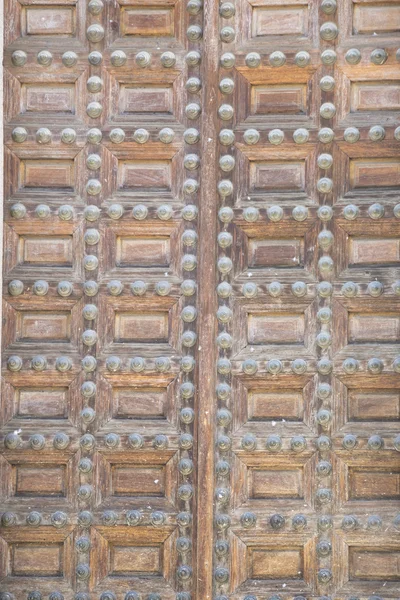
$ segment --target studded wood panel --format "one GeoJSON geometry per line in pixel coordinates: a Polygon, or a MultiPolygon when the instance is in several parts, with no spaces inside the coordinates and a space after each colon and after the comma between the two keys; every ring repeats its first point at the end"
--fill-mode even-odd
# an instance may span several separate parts
{"type": "Polygon", "coordinates": [[[216,27],[219,37],[218,103],[216,108],[219,139],[217,295],[218,346],[215,429],[218,456],[215,463],[214,560],[214,599],[254,600],[323,597],[391,597],[398,593],[399,461],[399,324],[400,292],[398,170],[400,130],[396,110],[399,71],[398,26],[392,17],[400,10],[397,2],[235,0],[221,3],[216,27]]]}
{"type": "Polygon", "coordinates": [[[0,590],[4,599],[100,600],[188,600],[192,587],[195,550],[193,542],[196,470],[194,452],[195,367],[197,318],[197,220],[200,174],[199,122],[201,78],[202,18],[199,3],[182,0],[123,0],[119,3],[99,0],[9,1],[6,7],[5,89],[6,107],[5,142],[6,169],[2,418],[0,590]]]}

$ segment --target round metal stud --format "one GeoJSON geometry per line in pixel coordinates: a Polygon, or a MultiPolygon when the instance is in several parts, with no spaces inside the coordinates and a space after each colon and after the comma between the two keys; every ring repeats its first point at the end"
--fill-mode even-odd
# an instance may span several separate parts
{"type": "Polygon", "coordinates": [[[356,447],[358,443],[357,438],[355,435],[351,434],[346,434],[343,439],[342,444],[342,445],[345,450],[352,450],[356,447]]]}
{"type": "Polygon", "coordinates": [[[173,67],[176,63],[176,56],[173,52],[169,51],[165,51],[160,57],[160,59],[161,65],[165,68],[169,68],[173,67]]]}
{"type": "Polygon", "coordinates": [[[248,452],[250,452],[254,451],[257,447],[257,442],[256,437],[252,434],[247,434],[242,438],[241,443],[241,445],[242,449],[248,452]]]}
{"type": "Polygon", "coordinates": [[[32,358],[31,363],[31,368],[39,373],[47,368],[47,361],[45,357],[40,355],[37,355],[32,358]]]}
{"type": "Polygon", "coordinates": [[[166,449],[168,446],[168,439],[165,435],[161,434],[157,434],[159,435],[156,435],[153,441],[153,447],[157,449],[166,449]]]}
{"type": "Polygon", "coordinates": [[[256,68],[260,66],[261,62],[261,57],[258,53],[254,52],[250,52],[252,53],[247,54],[245,58],[245,62],[248,67],[251,68],[256,68]]]}
{"type": "Polygon", "coordinates": [[[26,207],[21,203],[17,203],[13,205],[12,205],[10,209],[10,213],[12,218],[19,219],[21,219],[25,217],[27,212],[26,207]]]}
{"type": "Polygon", "coordinates": [[[18,280],[13,280],[9,282],[8,287],[8,291],[11,296],[18,296],[22,294],[24,290],[24,285],[22,281],[18,280]]]}
{"type": "Polygon", "coordinates": [[[87,139],[88,143],[93,144],[100,144],[100,143],[102,139],[102,133],[99,129],[95,128],[93,128],[88,131],[87,135],[87,139]]]}
{"type": "Polygon", "coordinates": [[[343,366],[344,371],[348,374],[353,374],[357,372],[359,368],[359,362],[355,359],[351,357],[345,359],[342,366],[343,366]]]}
{"type": "Polygon", "coordinates": [[[382,360],[374,357],[369,360],[367,364],[367,368],[370,373],[375,374],[379,374],[383,371],[384,365],[382,360]]]}
{"type": "Polygon", "coordinates": [[[298,128],[300,129],[295,130],[293,134],[293,140],[298,144],[302,144],[306,143],[309,139],[309,133],[306,129],[302,128],[298,128]]]}
{"type": "Polygon", "coordinates": [[[374,297],[378,297],[383,294],[384,288],[384,287],[382,283],[377,281],[373,281],[368,284],[367,289],[367,293],[372,296],[374,297]]]}
{"type": "Polygon", "coordinates": [[[328,92],[333,90],[335,86],[335,81],[333,77],[328,75],[327,75],[323,77],[322,77],[319,84],[322,91],[324,91],[328,92]]]}
{"type": "Polygon", "coordinates": [[[104,7],[102,0],[90,0],[89,4],[88,5],[88,10],[91,15],[95,16],[101,14],[102,11],[104,7]]]}
{"type": "Polygon", "coordinates": [[[222,68],[229,69],[233,68],[235,64],[235,55],[229,52],[225,52],[221,57],[220,60],[220,64],[222,68]]]}
{"type": "Polygon", "coordinates": [[[103,109],[102,105],[98,102],[96,101],[92,101],[87,105],[86,112],[89,117],[93,118],[97,118],[101,116],[103,109]]]}
{"type": "Polygon", "coordinates": [[[302,297],[306,295],[307,293],[307,285],[303,282],[299,281],[292,283],[291,289],[293,294],[297,297],[302,297]]]}
{"type": "Polygon", "coordinates": [[[123,66],[126,62],[127,58],[125,53],[121,50],[117,50],[113,52],[112,53],[110,59],[113,66],[120,67],[118,66],[123,66]]]}
{"type": "Polygon", "coordinates": [[[192,25],[188,27],[186,34],[188,40],[192,42],[194,42],[198,41],[202,38],[203,34],[203,32],[202,28],[198,25],[192,25]]]}
{"type": "Polygon", "coordinates": [[[305,67],[309,65],[311,58],[309,53],[305,51],[301,51],[296,54],[294,59],[295,63],[298,67],[305,67]]]}
{"type": "Polygon", "coordinates": [[[192,67],[195,66],[199,65],[201,61],[201,56],[199,52],[197,51],[191,51],[189,52],[188,52],[185,58],[187,65],[192,67]]]}
{"type": "Polygon", "coordinates": [[[53,57],[52,56],[51,52],[50,52],[46,50],[42,50],[44,51],[40,51],[37,55],[37,62],[42,66],[49,66],[52,62],[53,57]]]}
{"type": "Polygon", "coordinates": [[[102,62],[103,58],[101,52],[97,51],[93,51],[89,53],[88,58],[88,62],[93,66],[99,66],[102,62]]]}
{"type": "Polygon", "coordinates": [[[333,14],[336,12],[337,8],[337,4],[336,0],[322,0],[320,7],[323,13],[328,14],[333,14]]]}
{"type": "Polygon", "coordinates": [[[230,18],[234,16],[235,14],[235,7],[233,3],[231,2],[224,2],[220,5],[219,10],[220,16],[224,18],[230,18]]]}
{"type": "Polygon", "coordinates": [[[336,108],[333,103],[328,102],[321,104],[320,110],[320,114],[322,118],[327,119],[331,119],[336,113],[336,108]]]}
{"type": "Polygon", "coordinates": [[[151,54],[146,51],[141,51],[136,55],[135,60],[135,61],[138,67],[144,68],[148,67],[151,63],[151,54]]]}
{"type": "Polygon", "coordinates": [[[11,59],[14,66],[24,66],[27,60],[27,55],[24,51],[20,50],[15,50],[12,54],[11,59]]]}
{"type": "Polygon", "coordinates": [[[368,135],[370,140],[374,142],[382,141],[385,137],[386,133],[385,134],[385,130],[382,126],[378,125],[374,125],[376,126],[371,127],[368,135]]]}
{"type": "Polygon", "coordinates": [[[298,453],[302,452],[306,449],[307,443],[304,437],[302,436],[294,436],[291,440],[290,444],[291,448],[293,451],[298,453]]]}
{"type": "Polygon", "coordinates": [[[247,145],[254,145],[258,143],[260,139],[260,135],[258,131],[255,129],[249,129],[244,132],[243,137],[244,140],[247,145]]]}
{"type": "Polygon", "coordinates": [[[104,37],[104,28],[99,24],[92,24],[87,28],[87,32],[86,33],[87,37],[90,42],[97,43],[101,41],[104,37]]]}
{"type": "Polygon", "coordinates": [[[326,65],[332,65],[336,62],[337,58],[336,52],[335,51],[331,49],[326,49],[328,50],[324,50],[321,54],[321,59],[323,64],[326,65]]]}
{"type": "Polygon", "coordinates": [[[99,287],[97,282],[92,280],[89,280],[84,283],[84,292],[87,296],[91,297],[95,296],[98,292],[99,287]]]}
{"type": "MultiPolygon", "coordinates": [[[[380,530],[382,527],[382,519],[377,515],[370,515],[367,520],[367,528],[373,530],[380,530]]],[[[370,600],[373,600],[371,599],[377,600],[377,597],[372,596],[371,598],[370,596],[370,600]]]]}
{"type": "Polygon", "coordinates": [[[32,290],[35,295],[40,296],[46,296],[49,290],[49,283],[43,280],[38,280],[36,281],[35,281],[32,287],[32,290]]]}
{"type": "Polygon", "coordinates": [[[126,521],[129,526],[135,526],[139,525],[140,521],[141,521],[142,515],[139,510],[129,510],[126,515],[126,521]]]}
{"type": "Polygon", "coordinates": [[[63,432],[59,432],[57,433],[56,433],[53,439],[53,445],[55,449],[59,450],[63,450],[67,448],[70,442],[69,436],[63,432]]]}
{"type": "Polygon", "coordinates": [[[269,521],[271,526],[274,530],[278,530],[283,528],[285,525],[285,517],[279,514],[275,514],[270,517],[269,521]]]}
{"type": "Polygon", "coordinates": [[[42,517],[40,513],[36,511],[29,512],[26,518],[26,522],[28,526],[35,527],[40,525],[42,521],[42,517]]]}
{"type": "Polygon", "coordinates": [[[327,41],[331,41],[335,39],[338,35],[338,30],[337,25],[333,22],[324,22],[320,28],[320,35],[323,40],[327,41]]]}
{"type": "Polygon", "coordinates": [[[246,207],[243,212],[243,215],[244,219],[248,222],[256,222],[259,218],[259,212],[258,208],[254,207],[246,207]]]}
{"type": "Polygon", "coordinates": [[[318,244],[324,251],[328,251],[332,246],[334,241],[334,237],[331,231],[327,230],[323,230],[319,233],[318,238],[318,244]]]}
{"type": "Polygon", "coordinates": [[[284,53],[280,51],[274,51],[269,57],[269,62],[271,66],[275,67],[279,67],[284,65],[286,61],[286,57],[284,53]]]}
{"type": "Polygon", "coordinates": [[[166,517],[164,513],[160,511],[154,511],[150,516],[150,520],[152,525],[157,526],[161,526],[165,523],[166,519],[166,517]]]}
{"type": "Polygon", "coordinates": [[[317,190],[322,194],[327,194],[331,192],[333,188],[333,182],[330,178],[326,177],[322,177],[324,178],[320,178],[317,182],[317,190]]]}
{"type": "Polygon", "coordinates": [[[282,441],[279,435],[269,435],[266,441],[266,447],[268,451],[273,452],[278,452],[281,450],[282,446],[282,441]]]}
{"type": "Polygon", "coordinates": [[[273,297],[278,297],[282,292],[282,285],[277,281],[273,281],[267,286],[267,290],[269,294],[273,297]]]}
{"type": "Polygon", "coordinates": [[[324,170],[328,169],[332,166],[333,162],[333,158],[331,154],[325,153],[323,153],[318,156],[317,163],[319,168],[324,170]]]}
{"type": "Polygon", "coordinates": [[[371,54],[370,57],[371,62],[377,65],[381,65],[385,63],[388,59],[388,55],[385,49],[377,48],[379,49],[374,49],[371,54]]]}
{"type": "Polygon", "coordinates": [[[226,26],[221,28],[220,33],[220,38],[223,43],[230,43],[234,41],[235,37],[235,31],[234,27],[226,26]]]}
{"type": "Polygon", "coordinates": [[[133,433],[135,434],[130,434],[128,438],[128,444],[131,448],[135,449],[139,449],[143,447],[144,443],[144,441],[141,435],[137,434],[133,433]]]}
{"type": "Polygon", "coordinates": [[[356,143],[360,138],[360,134],[359,130],[355,127],[348,127],[344,132],[344,138],[346,142],[351,143],[356,143]]]}
{"type": "Polygon", "coordinates": [[[42,127],[37,130],[36,135],[36,139],[37,143],[42,144],[47,144],[51,142],[52,138],[52,134],[50,130],[48,128],[42,127]]]}
{"type": "Polygon", "coordinates": [[[273,222],[278,222],[283,219],[283,214],[284,216],[283,210],[280,206],[274,205],[267,208],[267,215],[269,219],[273,222]]]}
{"type": "Polygon", "coordinates": [[[87,81],[86,86],[87,84],[87,90],[91,93],[97,93],[101,91],[103,87],[103,83],[102,79],[98,76],[91,76],[87,81]]]}
{"type": "Polygon", "coordinates": [[[67,523],[68,522],[68,518],[66,514],[64,512],[60,511],[56,511],[56,512],[52,514],[50,520],[52,525],[56,528],[60,528],[64,527],[67,523]]]}
{"type": "MultiPolygon", "coordinates": [[[[278,145],[282,143],[284,140],[284,133],[282,130],[278,129],[272,129],[268,134],[268,139],[270,143],[274,145],[278,145]]],[[[299,140],[300,139],[298,134],[297,136],[299,140]]],[[[303,143],[301,142],[296,142],[299,143],[303,143]]]]}
{"type": "Polygon", "coordinates": [[[11,512],[7,511],[2,514],[1,521],[1,525],[4,527],[8,527],[13,526],[17,523],[17,518],[15,514],[11,512]]]}
{"type": "Polygon", "coordinates": [[[42,450],[45,446],[45,439],[43,435],[39,434],[34,434],[30,437],[29,442],[29,444],[32,449],[37,451],[42,450]]]}
{"type": "MultiPolygon", "coordinates": [[[[219,165],[222,171],[227,172],[228,172],[232,171],[235,166],[235,160],[233,156],[228,155],[225,155],[221,156],[219,161],[219,165]]],[[[399,215],[400,213],[400,205],[399,207],[399,215]]]]}
{"type": "Polygon", "coordinates": [[[137,204],[139,205],[134,206],[132,210],[132,217],[136,219],[137,220],[143,220],[147,218],[148,214],[148,209],[145,205],[141,204],[137,204]]]}
{"type": "Polygon", "coordinates": [[[5,436],[4,441],[4,447],[10,450],[14,450],[22,446],[22,441],[18,433],[10,432],[5,436]]]}
{"type": "Polygon", "coordinates": [[[27,140],[28,134],[24,127],[18,127],[20,126],[13,128],[12,134],[12,138],[14,142],[18,143],[22,143],[27,140]]]}
{"type": "Polygon", "coordinates": [[[346,52],[345,57],[346,60],[348,64],[354,65],[358,64],[361,60],[361,51],[355,48],[351,48],[346,52]]]}
{"type": "Polygon", "coordinates": [[[298,514],[293,516],[292,521],[292,526],[296,531],[300,531],[304,530],[307,525],[307,520],[305,516],[301,514],[298,514]]]}
{"type": "Polygon", "coordinates": [[[379,435],[372,435],[368,440],[368,441],[367,445],[368,449],[376,451],[382,449],[384,444],[382,437],[379,435]]]}
{"type": "Polygon", "coordinates": [[[136,130],[135,131],[133,135],[133,140],[137,143],[141,144],[145,144],[150,139],[150,135],[148,131],[144,128],[140,128],[136,130]]]}
{"type": "Polygon", "coordinates": [[[70,357],[65,356],[61,356],[56,359],[55,368],[60,372],[68,372],[72,367],[72,361],[70,357]]]}
{"type": "Polygon", "coordinates": [[[156,213],[158,218],[161,220],[166,221],[172,218],[173,214],[173,210],[171,206],[169,205],[162,205],[160,206],[159,206],[156,213]]]}

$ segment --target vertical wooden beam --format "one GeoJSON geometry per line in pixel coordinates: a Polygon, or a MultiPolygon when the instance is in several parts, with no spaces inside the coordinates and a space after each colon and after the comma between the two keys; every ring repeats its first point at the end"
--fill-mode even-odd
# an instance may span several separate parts
{"type": "Polygon", "coordinates": [[[213,532],[215,440],[215,421],[216,405],[215,398],[216,376],[216,310],[217,306],[215,289],[216,275],[217,191],[217,147],[218,142],[217,127],[218,55],[219,46],[218,27],[218,2],[214,0],[204,0],[204,21],[202,64],[202,106],[201,153],[202,160],[201,175],[201,191],[199,213],[199,266],[198,271],[199,293],[199,309],[198,396],[198,472],[197,515],[196,600],[211,600],[213,584],[213,532]]]}

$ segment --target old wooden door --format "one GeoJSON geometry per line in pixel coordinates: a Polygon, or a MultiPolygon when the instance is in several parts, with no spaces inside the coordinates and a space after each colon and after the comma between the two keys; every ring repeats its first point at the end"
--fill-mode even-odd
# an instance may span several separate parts
{"type": "Polygon", "coordinates": [[[395,126],[400,106],[400,3],[388,0],[188,0],[9,0],[5,9],[5,124],[4,279],[0,494],[0,598],[4,600],[260,600],[304,598],[396,598],[399,594],[399,532],[400,298],[400,128],[395,126]]]}

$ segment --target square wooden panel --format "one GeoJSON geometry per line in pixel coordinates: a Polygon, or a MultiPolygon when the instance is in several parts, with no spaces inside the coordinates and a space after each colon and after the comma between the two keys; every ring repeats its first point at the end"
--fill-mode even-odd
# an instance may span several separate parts
{"type": "Polygon", "coordinates": [[[24,589],[28,582],[34,582],[44,593],[49,594],[57,587],[68,593],[72,592],[73,564],[74,541],[71,526],[67,526],[66,530],[60,530],[51,531],[49,527],[42,528],[39,536],[37,530],[33,531],[23,528],[19,531],[2,529],[0,544],[3,559],[0,565],[0,576],[4,585],[8,585],[10,589],[17,590],[24,589]]]}
{"type": "Polygon", "coordinates": [[[160,510],[170,510],[176,501],[176,490],[178,482],[178,474],[177,470],[178,454],[173,450],[165,450],[157,453],[153,450],[142,450],[140,454],[131,455],[121,451],[117,452],[99,454],[99,463],[97,475],[98,494],[97,505],[111,504],[115,509],[124,509],[128,503],[148,503],[160,510]]]}
{"type": "Polygon", "coordinates": [[[251,580],[260,580],[302,579],[304,567],[303,553],[301,548],[292,548],[275,550],[270,548],[252,547],[248,552],[248,558],[251,580]]]}
{"type": "Polygon", "coordinates": [[[303,486],[303,474],[301,469],[287,468],[288,469],[261,467],[259,468],[251,468],[249,475],[249,499],[301,499],[304,497],[303,486]]]}
{"type": "Polygon", "coordinates": [[[350,159],[349,172],[349,191],[355,192],[362,191],[368,191],[376,194],[381,188],[388,188],[392,190],[398,190],[400,186],[400,159],[395,156],[388,158],[378,158],[368,159],[358,158],[350,159]]]}
{"type": "Polygon", "coordinates": [[[67,236],[22,235],[19,237],[18,250],[18,265],[25,267],[43,267],[47,266],[52,267],[56,266],[67,267],[72,267],[73,261],[73,235],[67,236]]]}
{"type": "Polygon", "coordinates": [[[76,31],[76,5],[72,4],[63,4],[60,2],[58,6],[44,2],[40,5],[25,5],[23,9],[21,22],[22,26],[22,34],[25,36],[32,36],[33,38],[37,36],[52,36],[75,37],[76,31]]]}
{"type": "Polygon", "coordinates": [[[120,526],[112,528],[99,526],[92,530],[93,564],[92,570],[95,583],[109,589],[126,590],[126,581],[134,580],[137,589],[143,589],[142,585],[150,585],[152,590],[166,594],[173,593],[177,555],[175,547],[177,535],[177,530],[170,526],[165,526],[158,528],[143,526],[137,528],[120,526]]]}
{"type": "Polygon", "coordinates": [[[353,0],[352,5],[352,34],[358,36],[372,35],[377,36],[381,36],[387,34],[394,34],[400,30],[400,7],[397,3],[391,2],[379,2],[372,0],[365,2],[357,2],[353,0]]]}
{"type": "Polygon", "coordinates": [[[279,269],[304,267],[304,238],[284,239],[275,239],[271,238],[265,239],[250,238],[249,243],[249,267],[254,268],[264,267],[271,268],[279,268],[279,269]]]}
{"type": "Polygon", "coordinates": [[[337,532],[334,537],[333,546],[334,567],[339,593],[348,594],[359,593],[364,595],[368,593],[372,586],[376,594],[386,594],[395,596],[398,588],[400,549],[398,541],[394,535],[388,534],[384,539],[380,539],[375,536],[366,535],[364,532],[354,533],[344,536],[337,532]]]}
{"type": "Polygon", "coordinates": [[[117,312],[115,315],[115,334],[114,341],[117,343],[155,343],[159,342],[163,343],[167,343],[169,338],[169,334],[168,311],[163,311],[147,313],[138,311],[139,312],[117,312]]]}
{"type": "Polygon", "coordinates": [[[250,312],[248,315],[248,325],[247,336],[248,344],[260,344],[264,345],[271,344],[304,344],[305,323],[303,314],[299,314],[275,313],[276,314],[266,313],[250,312]]]}
{"type": "Polygon", "coordinates": [[[65,191],[74,191],[75,185],[75,172],[73,160],[53,159],[27,159],[21,161],[19,187],[23,190],[27,191],[31,190],[56,190],[61,189],[65,191]]]}

